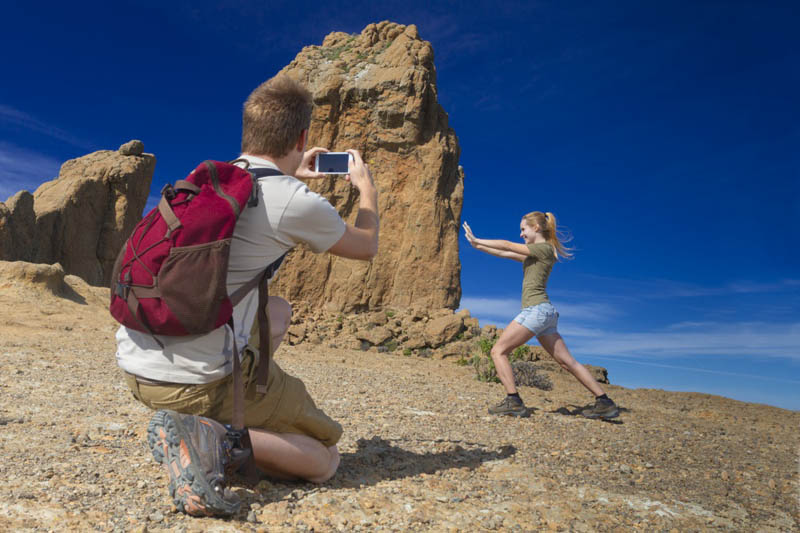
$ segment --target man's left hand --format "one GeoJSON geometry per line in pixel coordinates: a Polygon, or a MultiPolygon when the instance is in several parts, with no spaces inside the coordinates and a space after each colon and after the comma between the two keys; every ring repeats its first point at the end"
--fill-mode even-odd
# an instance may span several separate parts
{"type": "Polygon", "coordinates": [[[301,180],[316,179],[326,177],[326,174],[314,171],[315,165],[316,154],[328,152],[328,149],[319,147],[314,147],[304,152],[302,161],[295,174],[296,178],[301,180]]]}

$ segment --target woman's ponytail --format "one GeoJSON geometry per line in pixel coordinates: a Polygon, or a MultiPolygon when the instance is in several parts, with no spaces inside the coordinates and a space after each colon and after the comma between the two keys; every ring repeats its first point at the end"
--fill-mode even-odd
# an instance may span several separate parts
{"type": "Polygon", "coordinates": [[[552,212],[543,212],[535,211],[527,214],[523,217],[530,226],[538,226],[547,243],[552,245],[557,259],[569,259],[573,257],[572,248],[567,247],[564,243],[571,240],[571,236],[567,233],[558,230],[556,218],[552,212]]]}

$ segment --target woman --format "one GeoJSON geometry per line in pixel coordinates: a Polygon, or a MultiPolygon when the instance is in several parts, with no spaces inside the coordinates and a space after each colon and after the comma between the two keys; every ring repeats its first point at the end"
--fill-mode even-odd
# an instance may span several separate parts
{"type": "Polygon", "coordinates": [[[495,256],[517,260],[523,263],[522,310],[506,328],[491,350],[491,356],[507,395],[505,399],[496,406],[489,408],[489,414],[519,416],[528,416],[528,411],[517,391],[508,355],[515,349],[536,336],[541,345],[564,369],[568,371],[596,397],[595,405],[582,411],[584,417],[609,419],[619,416],[619,410],[584,366],[573,358],[557,329],[558,314],[548,298],[546,286],[553,265],[559,257],[571,258],[571,253],[561,242],[557,233],[556,219],[553,214],[535,211],[524,216],[520,224],[520,235],[525,244],[501,240],[477,239],[466,221],[463,225],[468,240],[473,247],[495,256]]]}

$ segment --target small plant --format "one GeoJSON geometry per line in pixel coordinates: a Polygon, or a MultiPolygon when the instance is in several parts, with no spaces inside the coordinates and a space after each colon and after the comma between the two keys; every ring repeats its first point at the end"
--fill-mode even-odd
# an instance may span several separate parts
{"type": "Polygon", "coordinates": [[[488,339],[490,338],[481,338],[477,343],[481,353],[485,356],[489,356],[493,347],[496,342],[496,338],[488,339]]]}
{"type": "Polygon", "coordinates": [[[491,358],[477,355],[472,358],[472,365],[475,369],[476,373],[476,380],[483,382],[499,382],[495,366],[491,358]]]}
{"type": "Polygon", "coordinates": [[[396,350],[398,346],[398,344],[396,340],[392,339],[390,340],[384,344],[388,351],[392,352],[396,350]]]}
{"type": "Polygon", "coordinates": [[[405,348],[403,351],[403,355],[406,356],[411,356],[412,354],[412,350],[408,348],[405,348]]]}
{"type": "Polygon", "coordinates": [[[390,310],[387,310],[385,313],[386,317],[388,318],[392,318],[395,316],[395,312],[390,310]]]}
{"type": "Polygon", "coordinates": [[[511,354],[509,358],[510,362],[521,361],[528,361],[530,358],[531,350],[530,346],[526,345],[522,345],[515,349],[511,354]]]}

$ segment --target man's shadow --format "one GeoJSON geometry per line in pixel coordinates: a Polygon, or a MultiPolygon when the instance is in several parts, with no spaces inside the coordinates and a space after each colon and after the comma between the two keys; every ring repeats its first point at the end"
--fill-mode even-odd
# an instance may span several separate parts
{"type": "Polygon", "coordinates": [[[418,453],[394,445],[389,441],[379,437],[368,439],[359,439],[357,443],[358,451],[341,454],[341,463],[338,473],[329,483],[332,488],[352,488],[375,484],[381,481],[412,477],[425,473],[429,474],[453,468],[464,468],[475,469],[483,463],[507,458],[516,453],[516,448],[510,445],[503,446],[496,450],[487,450],[477,444],[437,439],[428,442],[451,444],[451,449],[447,451],[418,453]]]}
{"type": "MultiPolygon", "coordinates": [[[[516,448],[510,445],[502,446],[496,450],[487,449],[481,444],[435,439],[428,441],[397,439],[398,442],[425,442],[450,444],[448,451],[417,453],[395,445],[390,441],[377,436],[370,439],[358,439],[356,452],[342,453],[340,466],[335,476],[320,486],[326,489],[357,488],[374,485],[382,481],[416,476],[456,468],[474,469],[486,462],[504,459],[516,454],[516,448]]],[[[300,481],[292,482],[270,480],[272,485],[269,494],[270,501],[277,501],[288,498],[298,500],[307,495],[318,491],[320,485],[300,481]]],[[[249,508],[250,504],[259,500],[255,496],[245,493],[243,497],[243,509],[249,508]]]]}

